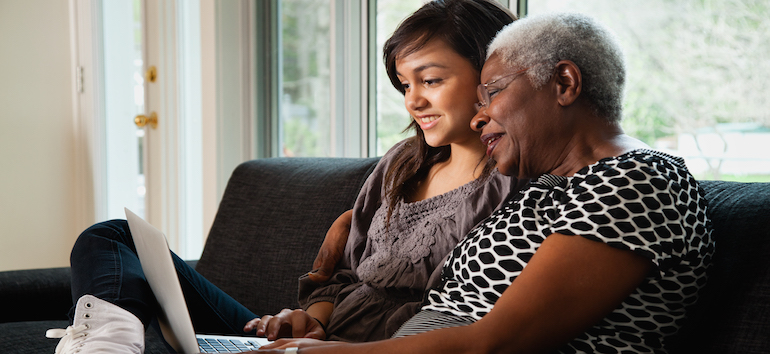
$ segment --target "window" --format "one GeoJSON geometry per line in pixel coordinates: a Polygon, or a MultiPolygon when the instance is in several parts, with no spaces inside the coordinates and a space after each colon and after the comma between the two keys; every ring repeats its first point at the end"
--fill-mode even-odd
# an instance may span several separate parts
{"type": "MultiPolygon", "coordinates": [[[[766,93],[770,84],[759,75],[770,67],[770,44],[763,35],[769,32],[770,3],[753,0],[620,1],[610,0],[521,0],[500,2],[510,7],[536,13],[544,11],[577,11],[592,15],[615,31],[626,54],[628,71],[623,125],[626,132],[657,148],[685,158],[691,171],[699,178],[750,181],[770,181],[770,158],[762,153],[770,148],[770,106],[766,93]]],[[[281,51],[278,60],[280,68],[280,121],[272,134],[279,136],[269,156],[375,156],[384,154],[392,145],[410,133],[401,133],[410,121],[401,96],[390,84],[382,63],[382,45],[401,20],[422,5],[423,1],[403,0],[374,0],[355,2],[336,0],[282,0],[280,4],[281,51]],[[349,37],[352,32],[361,33],[359,37],[349,37]]]]}
{"type": "MultiPolygon", "coordinates": [[[[411,119],[404,106],[404,98],[390,83],[382,61],[382,46],[402,20],[421,6],[426,1],[404,0],[379,0],[357,1],[333,0],[274,0],[262,2],[257,8],[257,18],[265,22],[279,20],[272,26],[261,26],[257,31],[277,31],[281,36],[256,44],[264,53],[278,48],[279,55],[272,59],[271,70],[278,79],[271,88],[270,80],[256,79],[256,85],[263,85],[255,90],[258,109],[263,112],[254,126],[257,131],[255,135],[271,141],[268,150],[257,156],[332,156],[337,157],[382,156],[392,145],[412,134],[404,131],[411,119]],[[264,99],[264,92],[280,92],[278,100],[264,99]],[[259,119],[270,120],[270,124],[262,124],[259,119]],[[271,5],[279,10],[270,10],[271,5]]],[[[256,38],[265,38],[265,33],[258,34],[256,38]]],[[[264,60],[257,54],[257,61],[264,60]]],[[[501,0],[507,6],[509,1],[501,0]]]]}
{"type": "Polygon", "coordinates": [[[689,169],[697,178],[748,181],[770,181],[770,156],[766,153],[770,148],[770,100],[767,95],[770,85],[763,75],[770,67],[770,42],[766,39],[770,29],[770,3],[764,1],[742,0],[623,1],[611,0],[529,0],[528,7],[530,14],[545,11],[578,11],[595,17],[614,31],[626,55],[627,85],[624,101],[624,128],[628,134],[641,139],[651,146],[685,158],[689,169]]]}
{"type": "Polygon", "coordinates": [[[382,60],[383,56],[382,48],[385,42],[392,34],[401,21],[421,6],[421,2],[409,0],[378,0],[377,5],[376,43],[377,55],[374,59],[377,71],[376,88],[376,150],[373,155],[382,156],[396,143],[413,134],[402,131],[410,124],[411,118],[405,108],[403,95],[392,86],[388,77],[382,60]]]}
{"type": "Polygon", "coordinates": [[[294,157],[311,156],[332,156],[331,135],[331,61],[330,0],[289,0],[280,2],[281,54],[281,83],[279,135],[280,156],[294,157]]]}
{"type": "Polygon", "coordinates": [[[404,108],[403,96],[391,86],[382,63],[382,46],[401,20],[421,6],[422,2],[411,0],[383,0],[363,2],[324,0],[284,0],[280,2],[280,55],[279,59],[281,96],[279,104],[278,149],[273,155],[290,157],[313,156],[354,156],[381,155],[394,144],[407,136],[402,131],[409,123],[409,117],[404,108]],[[356,84],[350,81],[362,81],[358,95],[359,102],[353,102],[357,97],[348,97],[356,84]],[[367,33],[367,38],[349,38],[350,30],[367,33]],[[370,11],[377,11],[373,21],[368,21],[370,11]],[[370,124],[367,118],[371,112],[375,115],[370,124]],[[352,119],[365,124],[357,128],[352,119]],[[374,109],[368,110],[369,101],[373,102],[374,109]],[[368,144],[371,135],[376,142],[368,144]],[[360,65],[359,71],[349,66],[360,65]],[[373,91],[374,99],[368,96],[369,91],[373,91]],[[375,32],[373,36],[368,36],[369,31],[375,32]],[[351,121],[346,122],[346,115],[351,121]]]}
{"type": "Polygon", "coordinates": [[[404,107],[404,97],[390,84],[382,59],[382,47],[401,21],[421,6],[425,1],[397,0],[342,1],[337,0],[281,0],[280,5],[280,56],[277,60],[280,73],[279,121],[277,127],[278,142],[270,156],[380,156],[396,143],[412,134],[404,131],[411,119],[404,107]],[[361,31],[361,37],[349,35],[361,31]]]}

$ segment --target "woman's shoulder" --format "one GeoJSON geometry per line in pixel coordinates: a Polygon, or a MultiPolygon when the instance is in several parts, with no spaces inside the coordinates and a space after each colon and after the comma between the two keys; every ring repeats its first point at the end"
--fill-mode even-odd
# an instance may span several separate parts
{"type": "Polygon", "coordinates": [[[393,162],[399,155],[405,151],[411,143],[409,137],[393,145],[385,154],[381,156],[372,174],[372,175],[376,175],[380,174],[384,176],[385,173],[393,162]]]}
{"type": "Polygon", "coordinates": [[[459,193],[464,210],[453,214],[455,218],[472,217],[478,223],[477,216],[487,216],[497,209],[514,194],[520,189],[521,182],[515,178],[501,174],[497,170],[493,170],[488,176],[480,178],[471,182],[460,188],[466,190],[466,193],[459,193]]]}
{"type": "Polygon", "coordinates": [[[683,158],[660,151],[651,149],[635,149],[619,155],[601,159],[595,163],[585,167],[575,174],[576,177],[588,179],[594,181],[601,179],[608,179],[619,182],[623,179],[631,180],[629,182],[646,180],[654,182],[660,179],[665,180],[674,180],[678,182],[692,179],[683,158]]]}
{"type": "Polygon", "coordinates": [[[505,199],[512,193],[516,192],[518,190],[521,181],[514,177],[503,175],[495,168],[488,176],[480,178],[478,181],[480,187],[478,191],[479,194],[505,199]]]}
{"type": "Polygon", "coordinates": [[[685,160],[681,157],[670,154],[663,151],[647,148],[643,148],[641,149],[635,149],[627,152],[619,156],[618,159],[622,161],[627,160],[634,160],[649,163],[657,163],[664,162],[675,165],[679,168],[686,168],[685,160]]]}
{"type": "Polygon", "coordinates": [[[385,179],[389,172],[393,167],[394,163],[402,153],[404,153],[413,142],[408,138],[397,143],[388,150],[380,159],[371,174],[367,177],[367,181],[361,191],[368,193],[366,194],[375,193],[377,194],[369,195],[379,202],[381,198],[385,195],[386,184],[385,179]]]}
{"type": "Polygon", "coordinates": [[[619,248],[632,250],[638,254],[653,260],[663,269],[666,264],[660,263],[671,257],[682,257],[691,245],[702,245],[704,250],[708,250],[711,241],[706,201],[695,179],[687,170],[682,159],[659,151],[640,149],[603,159],[583,169],[571,177],[561,179],[557,185],[547,193],[540,191],[533,192],[533,196],[548,195],[559,210],[557,219],[553,222],[552,232],[568,235],[580,235],[614,245],[619,248]]]}
{"type": "Polygon", "coordinates": [[[483,184],[487,190],[485,193],[492,193],[499,194],[502,198],[503,201],[508,199],[519,192],[525,190],[527,187],[533,180],[525,178],[519,178],[505,175],[501,173],[495,168],[484,181],[483,184]]]}
{"type": "Polygon", "coordinates": [[[593,206],[592,202],[607,203],[611,206],[622,203],[631,206],[642,206],[656,208],[661,205],[691,205],[698,210],[706,207],[702,205],[705,198],[697,181],[688,170],[683,159],[663,152],[650,149],[636,149],[617,156],[602,159],[591,165],[587,166],[568,178],[564,187],[567,194],[575,197],[577,203],[593,206]]]}
{"type": "MultiPolygon", "coordinates": [[[[663,152],[649,149],[638,149],[613,157],[603,159],[585,168],[568,179],[563,191],[557,192],[553,197],[563,203],[580,207],[584,214],[591,214],[603,220],[614,220],[620,222],[623,227],[632,227],[627,221],[632,219],[634,225],[644,224],[654,225],[676,223],[671,232],[681,237],[706,234],[708,221],[705,196],[697,181],[687,169],[683,159],[663,152]],[[679,232],[681,228],[695,230],[691,235],[679,232]]],[[[660,230],[655,227],[655,232],[664,232],[660,230]]]]}

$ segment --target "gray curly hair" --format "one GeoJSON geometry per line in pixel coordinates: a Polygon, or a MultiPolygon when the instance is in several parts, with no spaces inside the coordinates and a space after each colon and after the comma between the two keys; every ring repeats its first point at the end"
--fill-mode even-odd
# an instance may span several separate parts
{"type": "Polygon", "coordinates": [[[588,16],[576,13],[548,13],[540,15],[532,15],[514,22],[501,30],[490,44],[487,52],[488,56],[496,52],[504,64],[512,68],[530,68],[526,74],[536,90],[542,87],[553,75],[555,65],[561,60],[570,60],[579,67],[583,80],[582,92],[598,114],[612,122],[620,122],[622,115],[622,102],[625,77],[625,67],[623,54],[614,36],[610,31],[588,16]]]}

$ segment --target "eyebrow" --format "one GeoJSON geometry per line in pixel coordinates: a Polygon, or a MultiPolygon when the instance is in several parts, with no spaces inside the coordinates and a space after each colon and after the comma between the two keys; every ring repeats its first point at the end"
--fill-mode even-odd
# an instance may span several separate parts
{"type": "MultiPolygon", "coordinates": [[[[429,68],[434,68],[447,69],[448,67],[444,65],[438,63],[432,62],[430,62],[417,67],[412,71],[418,73],[423,71],[429,68]]],[[[404,76],[398,71],[396,71],[396,75],[400,76],[404,76]]]]}

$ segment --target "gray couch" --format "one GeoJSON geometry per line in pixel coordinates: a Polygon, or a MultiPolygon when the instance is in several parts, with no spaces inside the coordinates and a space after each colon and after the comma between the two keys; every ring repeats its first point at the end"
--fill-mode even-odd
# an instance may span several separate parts
{"type": "MultiPolygon", "coordinates": [[[[327,229],[338,215],[352,206],[358,191],[378,159],[274,158],[246,162],[235,170],[229,182],[203,253],[196,266],[197,270],[257,314],[270,314],[287,307],[296,307],[297,276],[309,270],[327,229]]],[[[742,183],[705,180],[702,184],[709,199],[711,216],[715,226],[717,249],[710,282],[681,333],[669,343],[675,353],[770,353],[770,183],[742,183]]],[[[69,290],[69,270],[65,268],[0,272],[0,353],[53,353],[57,340],[44,338],[45,329],[64,328],[67,324],[66,315],[71,305],[69,290]]],[[[164,353],[168,351],[151,328],[147,336],[147,353],[164,353]]]]}

